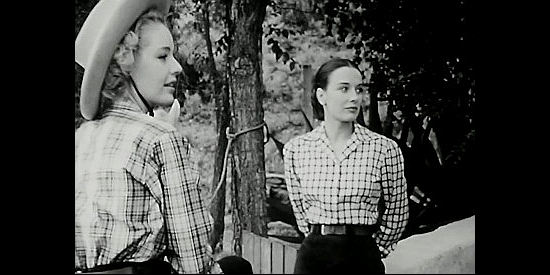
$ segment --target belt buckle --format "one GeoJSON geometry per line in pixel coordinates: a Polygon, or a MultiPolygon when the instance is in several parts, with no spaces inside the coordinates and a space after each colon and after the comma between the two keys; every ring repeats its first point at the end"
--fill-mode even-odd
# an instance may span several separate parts
{"type": "Polygon", "coordinates": [[[321,235],[345,235],[346,233],[345,226],[333,225],[321,225],[321,235]]]}
{"type": "Polygon", "coordinates": [[[329,225],[321,225],[321,235],[331,235],[335,234],[335,228],[333,226],[329,225]]]}

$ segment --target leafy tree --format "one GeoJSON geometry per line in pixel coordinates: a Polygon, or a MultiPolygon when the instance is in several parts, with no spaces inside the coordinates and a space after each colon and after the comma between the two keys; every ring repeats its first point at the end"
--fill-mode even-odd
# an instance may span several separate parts
{"type": "MultiPolygon", "coordinates": [[[[199,76],[214,93],[218,139],[212,190],[217,190],[221,180],[220,190],[225,189],[225,179],[221,173],[223,168],[224,156],[228,142],[225,131],[228,126],[231,132],[238,132],[259,125],[263,122],[262,102],[264,90],[262,81],[261,58],[261,46],[262,24],[264,20],[267,1],[176,1],[175,12],[180,15],[190,11],[196,17],[192,26],[202,34],[206,52],[195,56],[194,69],[203,64],[203,76],[199,76]],[[217,32],[217,38],[213,39],[212,32],[217,32]]],[[[233,195],[232,200],[233,211],[234,241],[233,250],[240,255],[241,251],[241,236],[243,228],[259,235],[267,236],[265,201],[265,170],[262,131],[255,130],[235,138],[231,149],[233,153],[230,159],[233,168],[231,173],[233,195]]],[[[213,247],[217,247],[223,234],[223,221],[225,201],[225,192],[215,193],[210,209],[215,221],[214,230],[211,235],[210,242],[213,247]]],[[[185,25],[180,22],[175,24],[177,31],[185,30],[185,25]]],[[[201,95],[208,102],[210,97],[201,95]]],[[[193,53],[188,51],[182,55],[193,53]]],[[[190,36],[182,35],[184,39],[190,36]]]]}
{"type": "Polygon", "coordinates": [[[452,147],[462,142],[465,138],[474,134],[474,120],[475,85],[473,70],[470,3],[464,0],[440,1],[431,0],[421,1],[388,0],[382,1],[348,1],[328,0],[317,7],[323,11],[329,31],[326,35],[335,35],[350,48],[355,50],[354,61],[366,68],[364,76],[370,76],[370,84],[371,106],[378,100],[389,101],[387,119],[385,125],[368,125],[391,137],[395,111],[401,111],[405,120],[412,121],[419,115],[430,117],[435,122],[439,122],[437,130],[440,137],[442,150],[446,156],[453,154],[452,147]]]}

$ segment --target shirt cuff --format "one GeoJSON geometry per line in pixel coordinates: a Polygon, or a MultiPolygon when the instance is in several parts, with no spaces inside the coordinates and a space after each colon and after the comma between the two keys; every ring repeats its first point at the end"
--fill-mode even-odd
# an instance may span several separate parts
{"type": "Polygon", "coordinates": [[[386,247],[378,246],[382,258],[386,258],[394,249],[395,248],[395,244],[392,245],[388,247],[386,247]]]}

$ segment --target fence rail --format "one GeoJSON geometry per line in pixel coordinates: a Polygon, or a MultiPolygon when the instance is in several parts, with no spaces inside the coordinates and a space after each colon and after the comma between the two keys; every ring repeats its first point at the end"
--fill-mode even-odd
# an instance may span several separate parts
{"type": "Polygon", "coordinates": [[[300,244],[291,243],[272,237],[262,237],[254,234],[248,231],[243,231],[242,249],[242,256],[251,263],[254,274],[292,274],[294,270],[294,266],[298,249],[299,249],[300,244]]]}

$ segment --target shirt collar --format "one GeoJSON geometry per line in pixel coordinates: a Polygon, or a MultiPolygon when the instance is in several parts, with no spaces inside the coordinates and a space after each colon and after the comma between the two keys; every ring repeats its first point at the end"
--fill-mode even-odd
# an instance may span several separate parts
{"type": "Polygon", "coordinates": [[[354,123],[354,131],[353,135],[359,140],[365,142],[375,137],[375,133],[370,130],[367,128],[357,123],[354,123]]]}
{"type": "Polygon", "coordinates": [[[125,98],[121,98],[123,99],[116,100],[106,109],[103,116],[107,116],[111,114],[130,113],[136,113],[146,115],[137,103],[130,99],[125,98]]]}
{"type": "MultiPolygon", "coordinates": [[[[374,137],[374,133],[367,128],[362,126],[357,123],[353,123],[354,130],[350,138],[351,138],[353,142],[357,141],[361,141],[365,142],[374,137]]],[[[312,141],[319,140],[323,140],[328,142],[328,138],[326,134],[325,127],[325,123],[326,122],[322,121],[319,126],[307,134],[304,138],[312,141]]]]}

